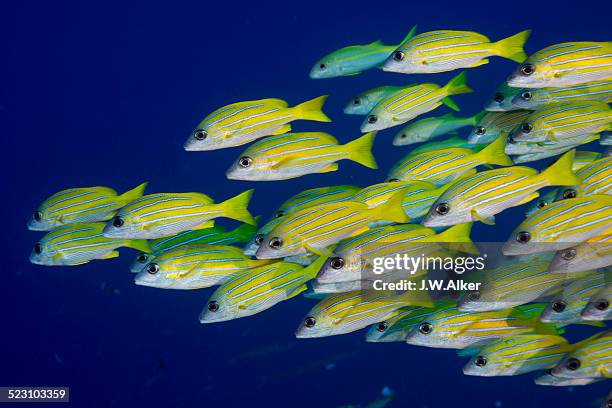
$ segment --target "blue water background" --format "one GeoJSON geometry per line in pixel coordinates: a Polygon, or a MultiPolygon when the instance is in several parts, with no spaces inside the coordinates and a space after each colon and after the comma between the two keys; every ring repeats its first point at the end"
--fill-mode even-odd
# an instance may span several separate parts
{"type": "MultiPolygon", "coordinates": [[[[609,383],[573,388],[550,388],[533,385],[531,375],[508,378],[483,378],[462,376],[461,368],[467,359],[457,357],[454,351],[412,347],[404,344],[365,344],[363,332],[321,339],[295,340],[293,332],[314,301],[297,297],[257,316],[203,327],[196,318],[212,290],[170,291],[135,286],[127,267],[135,252],[124,249],[120,258],[74,267],[45,267],[28,264],[27,257],[40,234],[24,229],[31,212],[45,197],[67,187],[108,185],[122,192],[148,179],[150,192],[202,191],[220,201],[254,186],[253,213],[268,216],[279,203],[299,191],[317,186],[350,183],[363,186],[382,181],[393,163],[409,150],[390,145],[396,129],[380,132],[374,149],[381,168],[376,172],[344,160],[338,172],[268,183],[227,181],[223,174],[244,147],[211,152],[183,152],[182,145],[192,128],[209,112],[230,102],[271,97],[283,98],[292,105],[325,93],[331,95],[325,109],[334,123],[296,122],[295,131],[323,130],[346,142],[358,136],[361,118],[342,114],[342,105],[354,95],[370,87],[432,81],[444,84],[458,72],[433,75],[407,76],[374,70],[355,77],[313,81],[307,77],[312,64],[325,53],[349,44],[364,44],[379,39],[391,44],[399,42],[415,23],[421,32],[436,29],[476,30],[496,40],[530,27],[534,31],[527,45],[528,53],[558,42],[577,40],[610,40],[610,1],[422,2],[313,1],[295,2],[145,2],[24,1],[4,6],[2,32],[8,46],[0,71],[6,83],[1,92],[0,114],[5,126],[3,218],[4,236],[0,385],[44,385],[71,386],[72,407],[205,407],[209,406],[334,407],[343,404],[364,404],[376,397],[384,385],[397,393],[391,407],[589,407],[609,390],[609,383]]],[[[490,64],[468,71],[468,82],[477,92],[454,98],[466,116],[476,113],[516,64],[497,57],[490,64]]],[[[495,227],[475,225],[476,239],[503,241],[523,217],[524,207],[503,212],[495,227]]],[[[576,340],[594,332],[593,328],[571,327],[568,335],[576,340]]],[[[435,114],[450,112],[443,106],[435,114]]]]}

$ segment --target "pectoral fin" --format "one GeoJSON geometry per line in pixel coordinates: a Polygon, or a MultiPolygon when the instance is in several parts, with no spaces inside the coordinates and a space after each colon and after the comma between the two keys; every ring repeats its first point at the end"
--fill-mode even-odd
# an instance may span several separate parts
{"type": "Polygon", "coordinates": [[[495,225],[495,221],[494,216],[487,217],[485,218],[478,214],[476,210],[472,210],[471,212],[472,218],[481,222],[487,225],[495,225]]]}
{"type": "Polygon", "coordinates": [[[119,257],[119,252],[114,250],[113,250],[102,256],[100,259],[109,259],[119,257]]]}
{"type": "Polygon", "coordinates": [[[317,248],[312,246],[308,244],[305,244],[305,248],[310,252],[320,256],[328,257],[332,257],[334,255],[332,251],[331,251],[326,248],[317,248]]]}
{"type": "Polygon", "coordinates": [[[272,135],[279,135],[291,132],[291,126],[290,124],[286,124],[277,129],[273,132],[272,131],[272,135]]]}

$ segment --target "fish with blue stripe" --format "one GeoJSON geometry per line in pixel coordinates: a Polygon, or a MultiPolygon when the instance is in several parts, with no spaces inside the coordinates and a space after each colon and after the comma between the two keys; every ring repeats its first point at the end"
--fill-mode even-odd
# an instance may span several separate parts
{"type": "Polygon", "coordinates": [[[311,338],[324,337],[344,334],[356,331],[378,322],[383,321],[399,313],[398,309],[408,306],[415,306],[432,307],[433,303],[426,291],[410,291],[398,294],[394,292],[371,290],[367,291],[356,291],[330,295],[319,302],[309,311],[295,332],[297,338],[311,338]]]}
{"type": "Polygon", "coordinates": [[[266,234],[268,233],[286,217],[302,209],[324,204],[336,203],[347,200],[360,190],[360,187],[351,185],[341,185],[335,186],[319,187],[302,191],[288,199],[279,206],[273,214],[271,219],[267,223],[263,225],[245,246],[244,253],[248,255],[254,255],[261,244],[266,234]]]}
{"type": "Polygon", "coordinates": [[[533,54],[517,68],[513,74],[509,77],[507,82],[509,86],[517,88],[528,88],[567,87],[587,83],[612,79],[612,42],[571,42],[556,44],[545,48],[533,54]]]}
{"type": "Polygon", "coordinates": [[[512,139],[517,142],[532,142],[559,141],[564,139],[584,135],[595,134],[612,129],[612,110],[607,103],[595,101],[576,101],[574,102],[564,102],[552,104],[537,110],[528,115],[512,133],[512,139]]]}
{"type": "Polygon", "coordinates": [[[334,136],[322,132],[306,132],[302,133],[292,133],[264,138],[249,146],[226,172],[226,178],[234,180],[265,181],[290,179],[313,173],[326,173],[338,170],[338,161],[346,159],[351,160],[372,169],[377,169],[377,163],[371,151],[375,137],[375,132],[369,133],[345,144],[341,145],[334,136]]]}
{"type": "Polygon", "coordinates": [[[135,277],[134,281],[138,285],[158,288],[186,290],[205,288],[223,283],[236,274],[270,263],[269,261],[259,260],[254,260],[243,254],[241,248],[226,245],[196,244],[180,246],[163,252],[147,263],[135,277]]]}
{"type": "Polygon", "coordinates": [[[385,320],[372,325],[366,335],[366,342],[380,343],[383,342],[404,342],[408,333],[425,318],[432,313],[438,308],[444,307],[438,304],[433,308],[418,306],[408,306],[398,309],[397,313],[391,317],[385,320]]]}
{"type": "Polygon", "coordinates": [[[556,103],[571,101],[579,101],[583,100],[598,101],[606,103],[612,102],[612,80],[605,80],[607,81],[592,82],[584,84],[561,88],[522,89],[518,88],[512,88],[516,93],[512,100],[512,105],[516,106],[520,109],[534,110],[556,103]]]}
{"type": "Polygon", "coordinates": [[[535,301],[543,297],[556,294],[563,290],[563,286],[575,279],[561,274],[555,274],[549,273],[550,260],[518,259],[508,261],[493,269],[486,272],[485,277],[479,290],[465,293],[458,305],[458,311],[487,311],[515,307],[535,301]]]}
{"type": "Polygon", "coordinates": [[[578,169],[575,174],[581,179],[580,185],[563,188],[561,188],[556,198],[557,200],[568,199],[579,197],[585,197],[598,194],[612,194],[612,157],[606,157],[594,161],[578,169]]]}
{"type": "Polygon", "coordinates": [[[361,132],[368,132],[385,129],[405,123],[444,104],[458,112],[458,107],[449,96],[473,92],[466,84],[466,73],[462,72],[443,86],[432,83],[427,83],[406,87],[385,97],[374,106],[362,123],[361,132]]]}
{"type": "Polygon", "coordinates": [[[606,195],[593,195],[588,197],[562,200],[555,202],[527,217],[512,233],[510,237],[503,246],[502,250],[505,255],[517,255],[549,251],[556,251],[572,247],[578,244],[601,235],[609,235],[612,230],[611,224],[612,216],[612,196],[606,195]]]}
{"type": "Polygon", "coordinates": [[[468,137],[468,143],[473,144],[480,144],[491,143],[499,137],[508,135],[527,118],[531,111],[517,110],[506,112],[491,112],[483,116],[470,133],[468,137]]]}
{"type": "Polygon", "coordinates": [[[404,191],[398,191],[388,200],[384,204],[371,208],[367,204],[354,201],[345,201],[337,203],[319,205],[301,210],[289,216],[266,235],[256,254],[257,258],[266,259],[278,258],[310,252],[322,255],[329,255],[328,247],[337,243],[343,239],[358,235],[369,230],[371,224],[380,221],[389,221],[401,223],[409,222],[409,218],[402,209],[404,191]]]}
{"type": "Polygon", "coordinates": [[[441,186],[448,184],[463,176],[476,174],[475,168],[482,165],[512,166],[513,162],[504,152],[506,141],[504,137],[500,137],[482,150],[475,152],[469,148],[448,148],[416,155],[410,154],[393,166],[387,178],[408,181],[426,181],[441,186]]]}
{"type": "Polygon", "coordinates": [[[607,267],[612,265],[612,237],[609,233],[589,240],[573,247],[564,249],[556,252],[553,258],[549,269],[551,273],[575,273],[607,267]]]}
{"type": "Polygon", "coordinates": [[[137,255],[130,267],[130,271],[135,273],[141,271],[146,264],[150,262],[157,256],[163,252],[169,250],[185,245],[207,244],[230,245],[237,243],[247,242],[255,232],[255,225],[244,224],[230,231],[220,226],[215,226],[201,230],[185,231],[173,236],[151,240],[150,244],[152,252],[148,253],[143,252],[137,255]]]}
{"type": "Polygon", "coordinates": [[[551,370],[551,374],[555,376],[567,378],[595,378],[608,379],[612,378],[612,330],[606,330],[588,341],[579,348],[569,353],[551,370]]]}
{"type": "Polygon", "coordinates": [[[73,223],[105,221],[113,217],[117,210],[142,196],[148,183],[144,183],[119,196],[116,191],[107,187],[94,187],[66,189],[54,194],[45,200],[33,213],[27,225],[29,230],[38,231],[49,231],[60,226],[73,223]]]}
{"type": "MultiPolygon", "coordinates": [[[[603,288],[611,281],[609,274],[599,271],[585,271],[576,276],[562,291],[553,298],[542,312],[540,319],[542,322],[555,323],[562,326],[582,322],[581,313],[588,304],[591,298],[603,288]]],[[[566,276],[562,274],[552,274],[550,275],[566,276]]],[[[600,326],[597,322],[593,322],[593,325],[600,326]]]]}
{"type": "Polygon", "coordinates": [[[606,285],[593,295],[586,306],[581,312],[581,319],[587,321],[597,321],[612,320],[612,309],[610,305],[612,301],[612,282],[607,282],[606,285]]]}
{"type": "Polygon", "coordinates": [[[579,348],[593,339],[587,339],[571,345],[565,338],[556,335],[524,334],[493,341],[477,351],[477,352],[463,368],[463,374],[477,376],[514,376],[541,370],[551,369],[557,365],[566,354],[579,348]]]}
{"type": "MultiPolygon", "coordinates": [[[[367,70],[375,68],[380,68],[382,64],[387,58],[399,45],[385,45],[379,40],[363,45],[354,45],[341,48],[325,56],[316,62],[310,71],[310,78],[315,79],[332,78],[336,77],[357,75],[367,70]]],[[[417,28],[415,25],[404,38],[400,44],[405,42],[414,36],[417,28]]]]}
{"type": "Polygon", "coordinates": [[[383,67],[384,71],[396,72],[408,74],[421,73],[435,73],[451,71],[456,69],[477,67],[489,63],[489,57],[498,56],[522,63],[528,57],[523,48],[532,31],[526,30],[493,43],[487,36],[475,32],[450,30],[439,30],[418,34],[398,47],[388,58],[383,67]]]}
{"type": "Polygon", "coordinates": [[[374,259],[380,259],[392,258],[399,255],[419,259],[423,257],[445,257],[453,255],[453,251],[442,244],[446,243],[453,244],[460,243],[464,244],[465,249],[471,252],[477,252],[470,238],[471,224],[463,224],[452,227],[440,233],[428,228],[415,224],[403,224],[375,228],[349,239],[342,241],[334,251],[332,256],[326,261],[317,277],[317,282],[321,284],[363,280],[374,280],[386,275],[398,274],[402,277],[425,273],[428,269],[404,270],[398,270],[387,268],[382,273],[374,269],[374,259]]]}
{"type": "Polygon", "coordinates": [[[184,231],[208,228],[212,226],[215,218],[223,217],[232,219],[253,225],[257,224],[256,220],[247,209],[253,190],[248,190],[232,198],[220,203],[215,203],[209,196],[199,193],[163,193],[146,195],[124,207],[108,222],[103,232],[106,237],[117,238],[135,238],[154,239],[174,235],[184,231]]]}
{"type": "Polygon", "coordinates": [[[529,167],[515,166],[484,171],[459,179],[452,184],[432,206],[422,224],[429,227],[448,226],[466,222],[479,221],[489,224],[494,223],[494,216],[508,208],[527,203],[539,196],[538,190],[545,187],[559,185],[572,185],[580,182],[571,169],[574,151],[570,151],[549,167],[541,172],[529,167]]]}
{"type": "Polygon", "coordinates": [[[468,117],[458,117],[451,113],[442,116],[425,118],[416,121],[409,124],[400,130],[395,136],[392,142],[394,146],[402,146],[425,142],[447,134],[457,134],[460,129],[470,126],[475,126],[482,118],[486,112],[480,112],[468,117]]]}
{"type": "Polygon", "coordinates": [[[30,256],[30,262],[35,264],[51,266],[56,265],[81,265],[95,259],[107,259],[119,257],[117,248],[124,247],[132,248],[147,253],[152,251],[146,240],[136,239],[116,239],[104,237],[103,232],[105,225],[102,221],[93,223],[77,223],[61,226],[49,232],[36,243],[30,256]]]}
{"type": "Polygon", "coordinates": [[[478,312],[460,311],[453,305],[430,314],[409,332],[406,338],[408,344],[428,347],[461,349],[482,346],[494,340],[520,334],[534,333],[543,334],[560,334],[555,325],[539,322],[539,316],[545,305],[541,304],[530,304],[496,311],[478,312]]]}
{"type": "Polygon", "coordinates": [[[234,103],[223,107],[216,110],[201,121],[196,128],[188,138],[184,145],[186,151],[205,151],[221,149],[245,144],[265,136],[283,134],[291,131],[290,122],[297,120],[306,120],[322,122],[328,122],[332,121],[321,110],[328,96],[321,96],[290,108],[285,100],[278,99],[266,99],[234,103]]]}
{"type": "Polygon", "coordinates": [[[396,92],[407,86],[413,86],[411,85],[407,85],[403,87],[397,86],[382,86],[370,89],[361,93],[353,98],[345,104],[343,111],[345,114],[354,115],[367,115],[372,110],[375,105],[388,95],[396,92]]]}
{"type": "Polygon", "coordinates": [[[262,312],[281,302],[292,298],[307,290],[306,283],[313,278],[325,258],[319,258],[309,266],[305,267],[293,263],[278,261],[251,270],[235,276],[217,288],[208,301],[199,318],[201,323],[205,324],[231,320],[249,316],[262,312]]]}

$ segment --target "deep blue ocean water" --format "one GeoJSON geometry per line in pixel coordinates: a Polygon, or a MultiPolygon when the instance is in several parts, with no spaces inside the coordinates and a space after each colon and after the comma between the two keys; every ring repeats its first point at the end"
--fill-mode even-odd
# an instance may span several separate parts
{"type": "MultiPolygon", "coordinates": [[[[43,267],[30,264],[27,257],[40,234],[25,229],[30,212],[48,195],[68,187],[108,185],[122,192],[148,179],[150,192],[202,191],[221,201],[249,188],[256,188],[251,207],[254,214],[269,215],[279,203],[299,191],[317,186],[350,183],[366,186],[383,180],[393,163],[409,150],[390,145],[396,129],[380,132],[374,149],[381,169],[374,171],[344,160],[338,172],[267,183],[227,181],[223,174],[244,147],[211,152],[184,152],[181,146],[191,130],[207,114],[218,107],[236,101],[274,97],[285,99],[292,105],[325,93],[331,95],[325,108],[334,123],[296,122],[293,130],[324,130],[345,141],[358,137],[361,117],[343,115],[341,106],[354,95],[370,87],[432,81],[443,84],[458,72],[416,77],[373,70],[358,76],[315,81],[308,78],[310,67],[320,56],[348,44],[364,44],[380,39],[389,44],[398,43],[415,23],[421,32],[436,29],[476,30],[496,40],[531,27],[534,31],[526,47],[529,53],[555,43],[576,40],[610,40],[610,2],[572,2],[407,2],[316,1],[300,2],[124,2],[26,1],[3,7],[3,29],[8,47],[0,72],[8,82],[1,92],[0,115],[6,121],[4,237],[0,379],[0,386],[50,385],[71,387],[72,407],[205,407],[210,406],[327,407],[371,402],[385,385],[396,393],[391,407],[589,407],[610,390],[609,382],[574,388],[550,388],[533,385],[532,375],[503,378],[466,377],[460,371],[466,359],[457,357],[454,351],[412,347],[404,344],[366,344],[363,331],[329,338],[297,340],[292,333],[315,301],[299,297],[256,316],[203,327],[196,319],[212,290],[170,291],[135,286],[127,267],[135,252],[124,249],[122,257],[75,267],[43,267]]],[[[490,64],[468,71],[468,82],[477,92],[454,97],[466,116],[477,112],[516,64],[497,57],[490,64]]],[[[480,241],[502,241],[523,216],[523,207],[500,214],[495,227],[476,225],[473,236],[480,241]]],[[[594,332],[592,328],[571,327],[567,334],[575,340],[594,332]]],[[[444,106],[433,114],[449,113],[444,106]]]]}

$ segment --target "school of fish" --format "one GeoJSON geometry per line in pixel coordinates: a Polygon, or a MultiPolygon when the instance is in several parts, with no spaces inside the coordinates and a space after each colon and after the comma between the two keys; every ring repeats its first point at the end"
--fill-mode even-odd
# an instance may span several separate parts
{"type": "MultiPolygon", "coordinates": [[[[331,122],[323,111],[326,95],[292,105],[276,97],[230,103],[205,116],[187,137],[185,151],[209,151],[249,144],[225,172],[229,180],[272,181],[338,171],[341,160],[349,160],[371,169],[388,168],[387,177],[370,186],[332,185],[305,190],[284,201],[264,224],[248,210],[253,189],[229,198],[197,192],[145,193],[146,182],[122,194],[109,187],[68,188],[49,196],[34,210],[27,228],[45,233],[34,245],[29,260],[36,265],[71,266],[119,256],[118,247],[137,250],[129,268],[137,285],[163,289],[192,290],[214,287],[198,318],[206,324],[253,316],[301,294],[317,301],[297,322],[296,338],[328,337],[364,329],[366,342],[398,342],[427,347],[456,349],[459,356],[469,358],[462,373],[473,376],[512,376],[536,372],[535,384],[554,386],[584,385],[612,378],[612,330],[605,327],[612,314],[612,155],[607,148],[612,142],[612,42],[579,41],[555,44],[528,55],[523,48],[532,33],[529,29],[496,41],[473,31],[441,30],[418,33],[415,25],[399,45],[386,45],[379,41],[348,46],[325,55],[309,70],[312,79],[354,76],[373,69],[404,74],[430,74],[464,69],[446,83],[418,82],[418,76],[404,86],[380,85],[350,98],[344,107],[345,114],[362,116],[361,135],[353,128],[350,141],[341,142],[330,133],[293,131],[296,121],[331,122]],[[407,275],[396,266],[377,271],[376,259],[435,257],[454,260],[484,251],[470,236],[474,222],[494,226],[497,214],[521,205],[526,213],[500,247],[495,262],[470,275],[422,264],[407,275]],[[478,112],[460,116],[454,96],[472,92],[467,79],[467,69],[483,66],[497,56],[519,64],[478,112]],[[406,280],[419,286],[432,276],[479,282],[478,289],[461,289],[442,294],[429,290],[405,290],[393,285],[406,280]],[[383,163],[371,153],[379,131],[398,126],[388,142],[398,147],[419,144],[395,164],[383,163]],[[571,344],[562,335],[574,324],[592,326],[593,335],[571,344]],[[230,230],[217,224],[219,217],[237,221],[242,224],[230,230]],[[445,107],[456,112],[433,116],[421,116],[445,107]],[[384,291],[375,287],[377,280],[389,284],[384,291]],[[591,150],[576,150],[586,144],[591,150]]],[[[612,394],[601,405],[612,407],[612,394]]]]}

